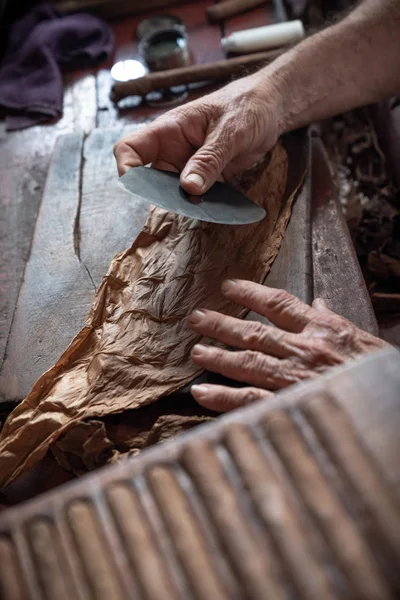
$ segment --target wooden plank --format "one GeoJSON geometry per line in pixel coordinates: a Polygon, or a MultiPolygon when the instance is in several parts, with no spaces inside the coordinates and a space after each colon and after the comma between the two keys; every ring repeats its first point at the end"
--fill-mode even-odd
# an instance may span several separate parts
{"type": "Polygon", "coordinates": [[[96,83],[93,74],[79,72],[65,76],[65,85],[63,115],[58,122],[44,126],[37,126],[21,131],[7,133],[3,127],[0,132],[0,280],[0,368],[2,363],[16,303],[31,245],[34,227],[42,196],[47,173],[55,142],[60,133],[76,130],[87,132],[95,125],[96,115],[96,83]]]}
{"type": "Polygon", "coordinates": [[[26,261],[28,257],[31,243],[33,229],[42,193],[51,152],[49,148],[52,144],[45,131],[40,144],[38,144],[38,127],[30,130],[8,134],[4,130],[0,137],[0,209],[1,213],[0,224],[0,366],[2,362],[18,293],[26,261]]]}
{"type": "MultiPolygon", "coordinates": [[[[295,202],[291,218],[278,255],[265,282],[270,287],[283,289],[293,294],[305,302],[310,304],[313,298],[311,243],[311,175],[309,170],[304,185],[295,202]]],[[[304,168],[310,164],[310,149],[308,135],[303,131],[288,137],[285,146],[288,150],[290,163],[292,167],[289,171],[288,193],[293,184],[290,179],[296,181],[304,168]]]]}
{"type": "Polygon", "coordinates": [[[0,376],[1,399],[6,400],[20,400],[26,395],[37,378],[58,359],[60,347],[66,347],[71,341],[71,331],[77,332],[82,325],[82,314],[88,307],[94,291],[94,286],[84,266],[79,260],[75,252],[74,227],[80,204],[80,174],[82,155],[83,134],[72,133],[62,137],[56,145],[35,229],[30,257],[26,267],[7,348],[7,353],[0,376]]]}
{"type": "Polygon", "coordinates": [[[87,135],[96,125],[97,103],[96,76],[91,72],[80,71],[64,75],[64,83],[65,87],[63,105],[63,116],[54,128],[53,140],[61,133],[72,131],[79,131],[87,135]]]}
{"type": "Polygon", "coordinates": [[[314,138],[312,148],[312,184],[313,194],[312,217],[312,243],[314,283],[314,296],[324,298],[331,309],[351,321],[362,329],[378,336],[377,323],[351,238],[337,199],[337,194],[331,174],[327,157],[319,138],[314,138]]]}
{"type": "MultiPolygon", "coordinates": [[[[149,207],[147,203],[139,201],[119,187],[116,164],[113,155],[113,145],[121,136],[124,132],[122,128],[107,130],[98,129],[94,130],[85,141],[84,150],[84,159],[81,202],[77,224],[77,232],[79,236],[79,254],[82,262],[87,269],[96,288],[97,288],[108,269],[110,263],[115,254],[124,250],[132,244],[142,229],[147,218],[149,207]]],[[[64,349],[60,345],[60,354],[64,349]]]]}
{"type": "Polygon", "coordinates": [[[27,394],[38,377],[55,362],[82,326],[92,301],[94,293],[106,272],[114,255],[130,246],[142,229],[148,214],[148,204],[139,202],[118,187],[117,171],[112,149],[114,144],[124,132],[123,127],[109,130],[94,130],[83,143],[82,134],[69,134],[61,137],[55,151],[36,226],[32,248],[19,298],[3,369],[0,376],[0,388],[3,400],[20,400],[27,394]]]}

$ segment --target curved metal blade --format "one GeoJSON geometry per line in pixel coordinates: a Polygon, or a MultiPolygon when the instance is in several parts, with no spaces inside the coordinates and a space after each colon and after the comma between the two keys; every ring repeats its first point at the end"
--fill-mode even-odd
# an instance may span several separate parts
{"type": "Polygon", "coordinates": [[[181,187],[179,181],[179,174],[146,167],[136,167],[131,169],[120,178],[119,182],[122,187],[130,193],[152,204],[184,216],[208,222],[236,225],[257,222],[266,216],[265,210],[257,205],[240,192],[227,184],[218,182],[214,184],[208,192],[201,196],[189,196],[181,187]]]}

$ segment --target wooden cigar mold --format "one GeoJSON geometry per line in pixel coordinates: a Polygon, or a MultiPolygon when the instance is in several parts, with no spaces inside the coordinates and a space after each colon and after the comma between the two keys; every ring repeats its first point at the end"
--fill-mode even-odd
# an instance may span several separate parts
{"type": "Polygon", "coordinates": [[[61,599],[205,599],[282,599],[325,600],[351,597],[365,600],[397,598],[399,591],[400,529],[398,444],[400,393],[399,354],[393,349],[284,392],[143,453],[139,457],[104,469],[26,504],[0,513],[0,595],[3,600],[32,598],[61,599]]]}

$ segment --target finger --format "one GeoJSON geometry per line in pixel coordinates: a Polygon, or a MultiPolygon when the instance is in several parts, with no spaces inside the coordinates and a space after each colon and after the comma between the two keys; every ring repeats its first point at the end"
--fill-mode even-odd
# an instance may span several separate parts
{"type": "Polygon", "coordinates": [[[218,373],[226,377],[252,385],[269,389],[277,389],[288,385],[298,380],[295,368],[292,373],[284,361],[258,352],[250,351],[230,351],[209,346],[198,345],[192,349],[191,356],[193,362],[212,372],[218,373]]]}
{"type": "Polygon", "coordinates": [[[249,281],[239,280],[226,280],[222,285],[222,292],[227,298],[256,312],[266,317],[274,324],[282,329],[296,333],[301,332],[311,321],[315,317],[316,311],[312,308],[294,296],[283,290],[271,288],[249,281]]]}
{"type": "Polygon", "coordinates": [[[268,391],[253,387],[235,388],[231,388],[226,386],[202,384],[200,385],[192,385],[191,392],[195,400],[202,406],[208,409],[218,412],[226,412],[252,403],[259,400],[269,397],[274,394],[268,391]]]}
{"type": "Polygon", "coordinates": [[[117,161],[118,173],[121,176],[131,168],[148,164],[156,160],[159,154],[160,144],[160,132],[150,126],[133,133],[117,142],[114,147],[114,155],[117,161]]]}
{"type": "Polygon", "coordinates": [[[178,169],[171,163],[167,161],[163,160],[157,160],[152,163],[152,168],[171,172],[178,172],[178,169]]]}
{"type": "Polygon", "coordinates": [[[312,305],[313,308],[319,311],[332,312],[329,308],[325,300],[321,298],[317,298],[313,300],[312,305]]]}
{"type": "Polygon", "coordinates": [[[215,311],[203,310],[196,310],[190,316],[188,320],[189,326],[195,331],[206,337],[216,339],[227,345],[242,349],[259,351],[276,357],[283,358],[293,355],[294,351],[294,336],[275,327],[265,325],[259,322],[246,321],[221,314],[215,311]]]}
{"type": "Polygon", "coordinates": [[[227,140],[227,137],[219,128],[206,138],[203,146],[198,149],[189,160],[184,168],[180,179],[182,187],[189,193],[196,195],[204,193],[220,178],[226,166],[232,158],[235,150],[235,144],[227,140]]]}

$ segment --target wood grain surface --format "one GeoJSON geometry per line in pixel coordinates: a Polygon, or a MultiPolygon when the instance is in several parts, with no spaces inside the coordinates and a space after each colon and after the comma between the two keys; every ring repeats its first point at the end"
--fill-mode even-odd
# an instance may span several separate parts
{"type": "Polygon", "coordinates": [[[95,292],[114,255],[130,246],[143,227],[148,211],[148,205],[133,200],[119,187],[112,147],[123,133],[122,127],[109,130],[95,130],[85,139],[81,133],[71,133],[59,138],[54,153],[35,228],[31,253],[25,270],[5,359],[0,376],[0,388],[3,399],[23,398],[39,376],[53,364],[82,326],[95,292]]]}
{"type": "Polygon", "coordinates": [[[26,394],[26,377],[23,372],[31,372],[32,381],[51,365],[47,362],[57,360],[59,344],[68,345],[71,340],[71,327],[78,329],[81,324],[82,304],[87,296],[93,294],[94,285],[86,268],[77,255],[74,238],[75,224],[80,204],[79,185],[83,138],[80,132],[65,135],[56,146],[37,220],[31,249],[13,320],[13,325],[7,348],[7,354],[0,376],[1,398],[12,399],[26,394]]]}
{"type": "MultiPolygon", "coordinates": [[[[294,205],[291,220],[288,227],[279,253],[265,282],[269,287],[284,289],[296,296],[309,305],[313,299],[312,263],[311,248],[311,206],[312,202],[311,185],[311,173],[309,169],[306,175],[305,184],[299,194],[294,205]]],[[[290,151],[289,155],[295,164],[295,168],[290,175],[295,178],[296,169],[301,170],[304,166],[311,163],[311,150],[306,129],[297,135],[289,137],[290,151]]],[[[257,316],[252,312],[252,318],[257,316]]]]}
{"type": "Polygon", "coordinates": [[[314,296],[324,298],[330,308],[366,331],[378,335],[378,327],[370,299],[345,219],[339,206],[337,192],[330,171],[328,160],[321,141],[316,136],[313,140],[312,184],[313,188],[312,224],[314,296]]]}

